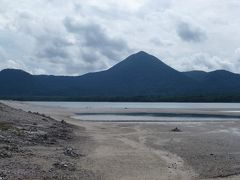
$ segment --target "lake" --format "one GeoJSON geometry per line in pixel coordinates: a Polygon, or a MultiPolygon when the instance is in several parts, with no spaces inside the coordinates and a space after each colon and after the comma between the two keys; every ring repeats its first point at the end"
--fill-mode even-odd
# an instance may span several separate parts
{"type": "Polygon", "coordinates": [[[188,121],[215,121],[236,120],[240,120],[240,103],[142,103],[120,102],[26,102],[30,104],[51,107],[55,107],[62,108],[74,111],[72,118],[85,121],[116,122],[172,122],[181,121],[179,122],[188,121]],[[206,115],[202,115],[191,113],[194,111],[206,111],[206,115]],[[187,111],[181,114],[175,112],[187,111]],[[121,110],[121,113],[116,113],[117,110],[121,110]],[[172,113],[163,113],[170,110],[172,113]],[[218,113],[216,116],[216,112],[220,112],[220,116],[218,113]],[[214,111],[215,115],[210,114],[214,111]],[[154,109],[155,112],[149,111],[154,109]],[[144,113],[140,112],[144,109],[144,113]],[[229,115],[221,115],[226,113],[229,115]],[[161,113],[157,112],[160,111],[161,113]]]}
{"type": "Polygon", "coordinates": [[[240,111],[240,103],[163,103],[135,102],[86,102],[28,102],[26,103],[44,106],[49,106],[67,108],[118,108],[130,108],[128,109],[135,108],[149,108],[172,109],[204,109],[208,108],[219,109],[239,109],[240,111]]]}

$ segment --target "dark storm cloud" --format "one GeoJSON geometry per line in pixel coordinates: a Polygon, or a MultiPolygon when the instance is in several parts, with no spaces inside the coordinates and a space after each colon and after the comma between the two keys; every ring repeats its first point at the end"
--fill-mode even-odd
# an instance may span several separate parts
{"type": "Polygon", "coordinates": [[[198,27],[196,27],[192,25],[185,22],[182,22],[178,24],[177,29],[177,33],[180,38],[184,41],[193,42],[200,42],[206,39],[207,36],[206,36],[205,32],[198,27]]]}
{"type": "Polygon", "coordinates": [[[79,43],[84,46],[90,48],[94,51],[97,51],[104,56],[112,60],[113,60],[117,57],[116,55],[121,52],[130,50],[127,44],[124,40],[110,37],[104,28],[103,28],[99,25],[94,23],[88,24],[82,24],[77,22],[73,19],[68,17],[67,19],[66,17],[63,23],[67,31],[75,35],[79,43]]]}

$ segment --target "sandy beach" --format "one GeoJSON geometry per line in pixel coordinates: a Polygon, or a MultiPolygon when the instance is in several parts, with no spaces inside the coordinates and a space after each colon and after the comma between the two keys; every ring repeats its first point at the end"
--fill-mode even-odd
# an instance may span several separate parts
{"type": "MultiPolygon", "coordinates": [[[[34,126],[42,127],[41,131],[49,133],[49,127],[54,122],[59,130],[63,126],[61,122],[66,122],[63,128],[68,130],[65,135],[69,139],[58,137],[54,137],[55,143],[51,144],[41,141],[36,144],[20,144],[20,149],[28,150],[34,155],[28,156],[24,153],[12,153],[12,156],[7,158],[1,158],[1,178],[12,179],[21,175],[22,179],[86,179],[121,180],[173,180],[178,179],[182,180],[201,179],[229,179],[236,180],[240,178],[240,145],[239,141],[240,133],[240,123],[236,121],[208,122],[166,122],[144,123],[96,122],[90,122],[82,121],[71,118],[74,114],[74,110],[57,107],[47,107],[34,105],[30,105],[26,103],[5,101],[4,103],[14,108],[1,106],[1,122],[7,119],[15,119],[20,124],[11,123],[17,126],[24,126],[28,127],[30,123],[34,126]],[[42,121],[43,117],[42,114],[47,117],[50,116],[48,123],[42,121]],[[25,167],[21,167],[28,162],[35,168],[25,167]],[[176,132],[170,131],[176,127],[180,128],[181,132],[176,132]],[[38,124],[33,125],[33,121],[38,124]],[[70,146],[69,152],[67,151],[70,146]]],[[[186,110],[179,112],[175,110],[165,110],[160,112],[155,109],[148,110],[128,109],[118,109],[117,112],[143,112],[148,111],[162,113],[189,113],[206,114],[206,111],[186,110]]],[[[78,112],[94,113],[100,110],[78,109],[78,112]]],[[[233,115],[223,110],[221,113],[212,111],[209,114],[233,115]]],[[[110,110],[102,109],[101,112],[107,112],[110,110]]],[[[1,129],[0,137],[4,136],[1,129]]],[[[234,113],[235,117],[240,114],[234,113]]]]}

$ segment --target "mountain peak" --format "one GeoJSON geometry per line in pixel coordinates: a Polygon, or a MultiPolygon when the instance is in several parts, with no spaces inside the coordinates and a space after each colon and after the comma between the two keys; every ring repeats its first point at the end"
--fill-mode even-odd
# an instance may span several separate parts
{"type": "Polygon", "coordinates": [[[172,77],[176,75],[177,76],[183,76],[183,75],[160,60],[158,58],[143,51],[139,52],[131,55],[111,68],[106,72],[111,73],[112,73],[120,77],[134,78],[142,79],[146,79],[147,76],[150,80],[148,81],[153,81],[154,78],[155,80],[155,77],[163,77],[168,75],[172,77]]]}
{"type": "Polygon", "coordinates": [[[220,70],[216,70],[209,72],[212,73],[220,73],[231,74],[235,74],[231,72],[223,69],[218,69],[220,70]]]}
{"type": "Polygon", "coordinates": [[[4,70],[0,71],[1,74],[16,74],[14,75],[18,74],[25,75],[30,75],[30,74],[20,69],[2,69],[4,70]]]}
{"type": "Polygon", "coordinates": [[[151,56],[151,55],[144,51],[140,51],[134,54],[135,55],[147,55],[151,56]]]}
{"type": "Polygon", "coordinates": [[[140,51],[136,53],[129,56],[124,60],[119,63],[119,64],[124,63],[133,64],[137,65],[143,63],[145,63],[147,65],[155,63],[161,64],[164,65],[162,64],[166,65],[163,62],[156,57],[148,53],[143,51],[140,51]]]}
{"type": "Polygon", "coordinates": [[[127,59],[129,58],[136,59],[143,59],[147,60],[154,59],[160,61],[159,59],[158,59],[154,56],[144,51],[140,51],[136,53],[129,56],[127,59]]]}

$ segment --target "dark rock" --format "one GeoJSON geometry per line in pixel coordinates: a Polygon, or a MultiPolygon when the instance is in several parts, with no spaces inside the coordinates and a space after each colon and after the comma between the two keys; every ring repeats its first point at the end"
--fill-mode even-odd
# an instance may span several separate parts
{"type": "Polygon", "coordinates": [[[4,150],[17,153],[21,151],[19,146],[15,145],[9,145],[7,146],[3,146],[2,149],[4,149],[4,150]]]}
{"type": "Polygon", "coordinates": [[[11,152],[5,151],[7,150],[4,150],[0,151],[0,158],[11,158],[12,156],[11,152]]]}
{"type": "Polygon", "coordinates": [[[64,150],[64,155],[69,156],[75,158],[79,157],[79,154],[75,152],[73,148],[71,147],[66,147],[64,150]]]}
{"type": "Polygon", "coordinates": [[[62,124],[66,124],[66,121],[64,120],[61,121],[62,124]]]}
{"type": "Polygon", "coordinates": [[[42,119],[42,120],[47,122],[48,120],[49,119],[43,118],[42,119]]]}
{"type": "Polygon", "coordinates": [[[54,167],[58,169],[65,170],[75,171],[76,170],[75,166],[71,163],[63,162],[57,162],[53,164],[54,167]]]}
{"type": "Polygon", "coordinates": [[[7,175],[5,173],[1,172],[0,173],[0,180],[6,179],[7,177],[7,175]]]}
{"type": "Polygon", "coordinates": [[[183,132],[177,127],[171,130],[173,132],[183,132]]]}

